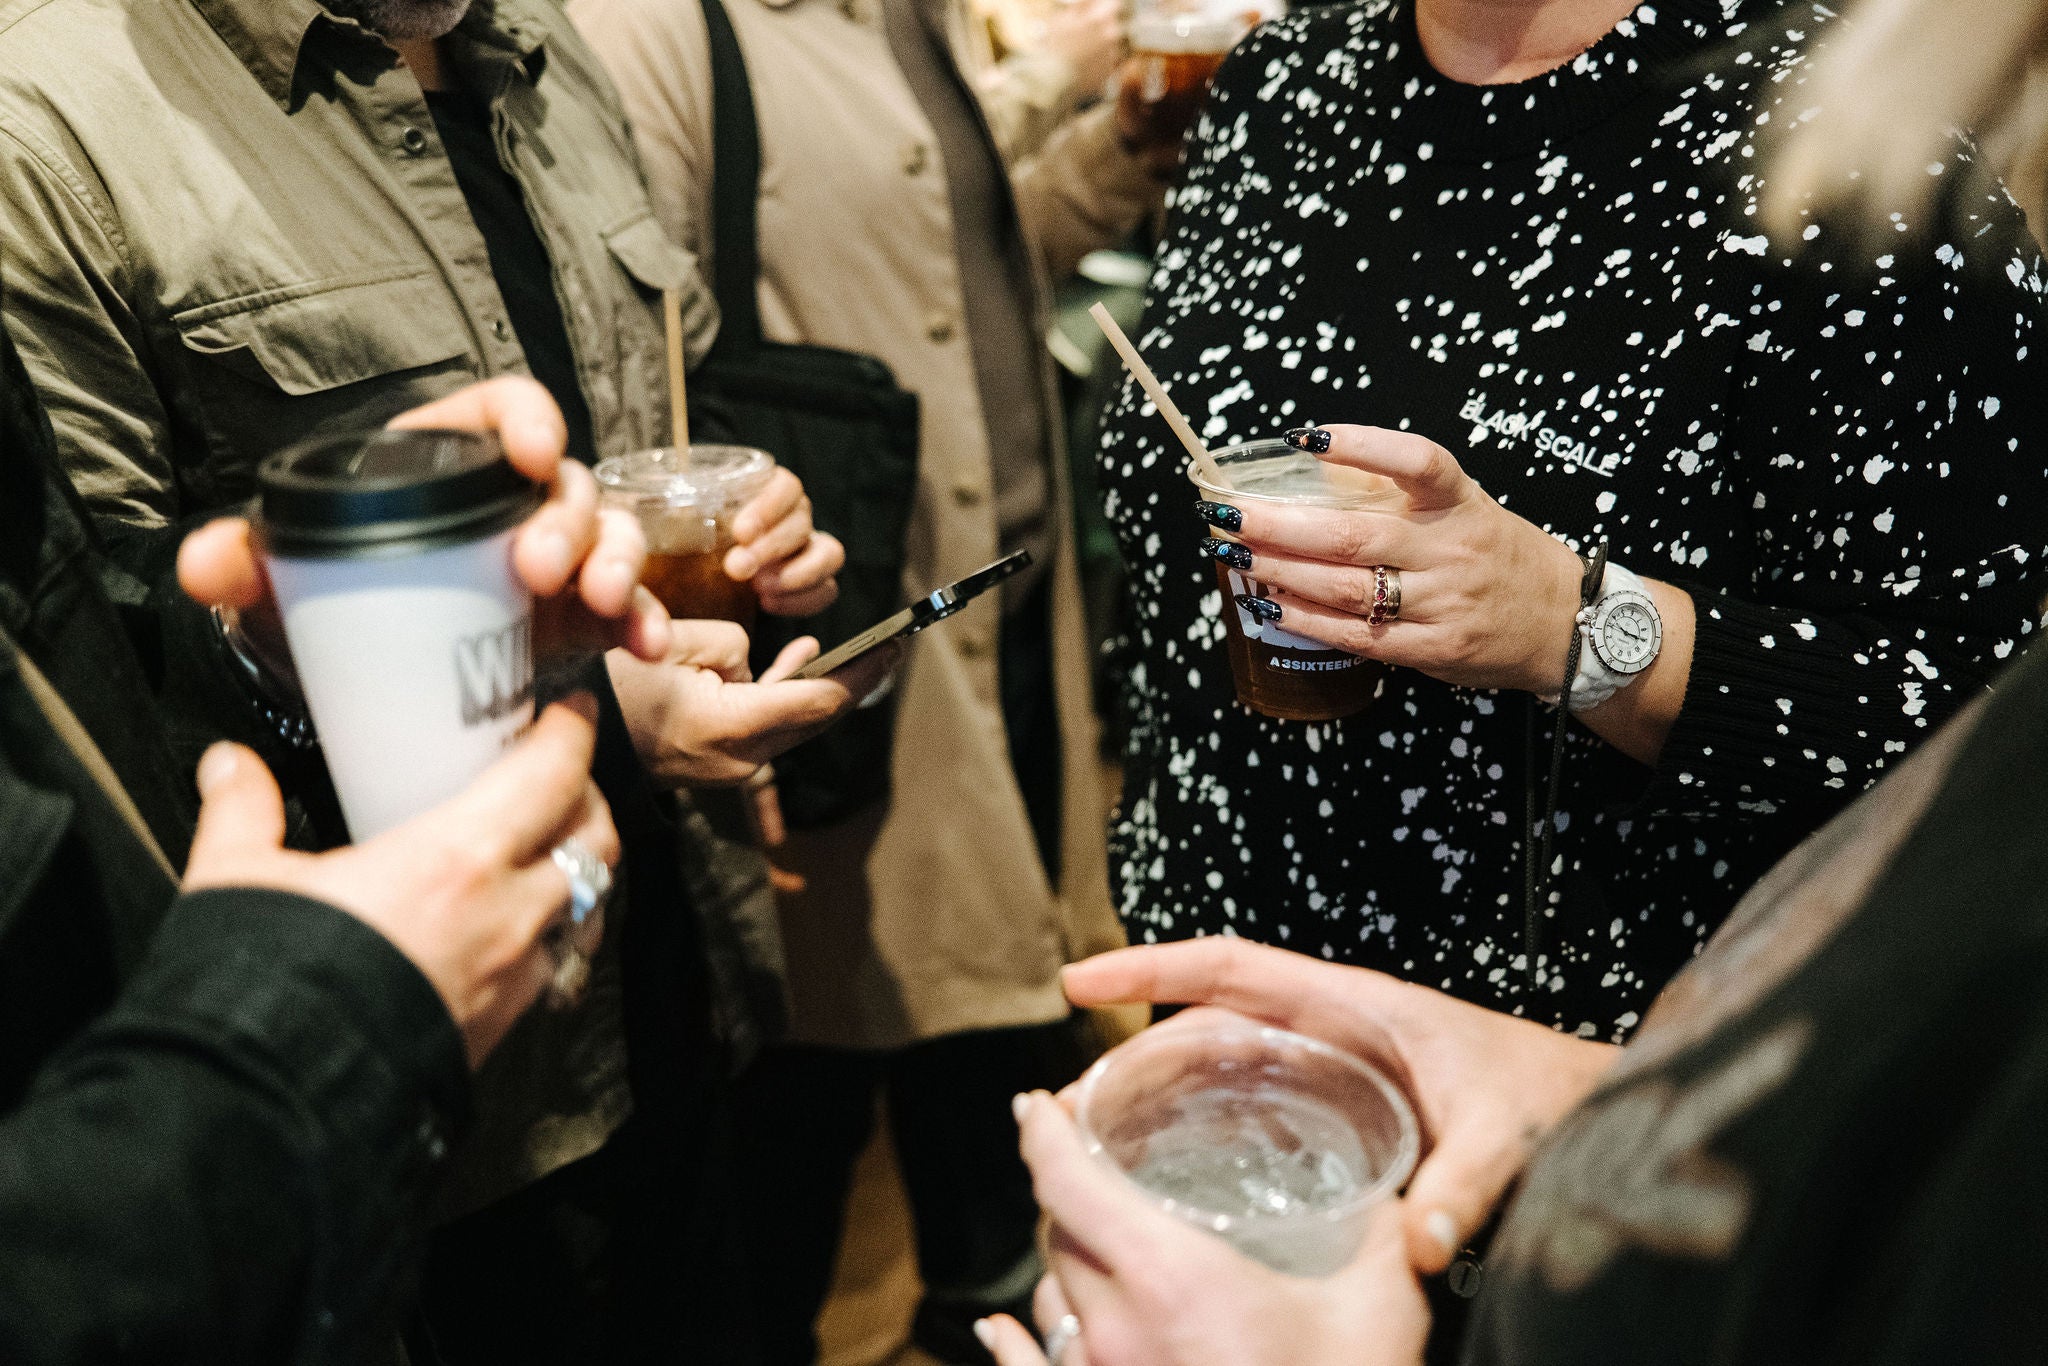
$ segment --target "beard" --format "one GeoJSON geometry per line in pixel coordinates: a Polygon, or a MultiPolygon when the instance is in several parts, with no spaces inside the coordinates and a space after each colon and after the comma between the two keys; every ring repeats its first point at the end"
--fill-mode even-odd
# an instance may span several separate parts
{"type": "Polygon", "coordinates": [[[472,0],[327,0],[327,6],[334,14],[353,19],[386,40],[402,42],[436,40],[453,31],[471,7],[472,0]]]}

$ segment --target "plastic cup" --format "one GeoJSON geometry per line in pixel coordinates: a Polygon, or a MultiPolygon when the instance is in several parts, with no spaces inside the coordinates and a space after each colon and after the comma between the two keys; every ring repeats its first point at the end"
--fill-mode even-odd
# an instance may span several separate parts
{"type": "Polygon", "coordinates": [[[297,673],[352,837],[365,840],[458,794],[525,730],[533,715],[532,599],[513,571],[510,542],[517,528],[542,502],[542,490],[507,464],[494,438],[455,431],[386,431],[326,437],[285,450],[261,465],[255,526],[297,673]]]}
{"type": "MultiPolygon", "coordinates": [[[[1254,711],[1277,719],[1311,721],[1338,719],[1365,710],[1377,696],[1386,672],[1381,664],[1286,631],[1276,624],[1263,622],[1235,602],[1239,595],[1264,596],[1264,589],[1250,575],[1217,562],[1228,653],[1239,702],[1254,711]]],[[[1205,499],[1241,507],[1256,504],[1360,510],[1388,502],[1399,494],[1392,480],[1346,467],[1330,465],[1281,441],[1268,439],[1227,447],[1211,453],[1223,476],[1222,484],[1192,474],[1205,499]]],[[[1220,529],[1211,531],[1217,539],[1236,539],[1220,529]]]]}
{"type": "Polygon", "coordinates": [[[777,464],[765,451],[743,446],[692,443],[686,464],[671,446],[601,460],[595,471],[606,504],[631,511],[639,520],[648,543],[648,561],[642,580],[674,617],[729,620],[751,628],[758,610],[758,599],[750,583],[732,580],[723,569],[724,556],[734,543],[730,524],[738,511],[764,487],[777,464]]]}
{"type": "Polygon", "coordinates": [[[1133,145],[1148,150],[1177,151],[1206,101],[1210,84],[1228,53],[1250,27],[1242,16],[1212,13],[1203,8],[1141,2],[1133,16],[1130,32],[1132,70],[1119,85],[1119,121],[1133,145]]]}
{"type": "Polygon", "coordinates": [[[1099,1059],[1078,1085],[1078,1123],[1087,1145],[1170,1213],[1222,1237],[1246,1255],[1284,1273],[1325,1276],[1348,1265],[1361,1243],[1371,1208],[1403,1187],[1419,1158],[1421,1134],[1412,1108],[1401,1090],[1374,1066],[1320,1041],[1220,1011],[1214,1021],[1150,1029],[1099,1059]]]}

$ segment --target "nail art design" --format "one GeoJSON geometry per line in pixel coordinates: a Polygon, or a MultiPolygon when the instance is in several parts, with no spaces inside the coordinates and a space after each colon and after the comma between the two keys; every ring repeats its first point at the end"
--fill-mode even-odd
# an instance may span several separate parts
{"type": "Polygon", "coordinates": [[[1262,622],[1271,623],[1280,621],[1282,610],[1278,603],[1269,599],[1246,594],[1236,596],[1235,600],[1240,607],[1262,622]]]}
{"type": "Polygon", "coordinates": [[[1289,429],[1283,435],[1283,440],[1292,447],[1317,455],[1327,453],[1331,446],[1331,433],[1326,429],[1311,427],[1289,429]]]}
{"type": "Polygon", "coordinates": [[[1240,571],[1250,572],[1252,564],[1252,554],[1245,545],[1213,538],[1204,539],[1200,547],[1203,553],[1240,571]]]}
{"type": "Polygon", "coordinates": [[[1211,525],[1230,532],[1236,532],[1242,530],[1242,512],[1232,505],[1199,500],[1195,505],[1196,515],[1211,525]]]}

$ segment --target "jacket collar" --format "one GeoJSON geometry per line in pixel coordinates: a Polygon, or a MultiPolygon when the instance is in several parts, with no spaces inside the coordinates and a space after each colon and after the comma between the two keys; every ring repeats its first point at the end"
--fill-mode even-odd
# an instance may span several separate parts
{"type": "MultiPolygon", "coordinates": [[[[380,42],[356,21],[335,15],[315,0],[189,0],[274,101],[289,112],[310,33],[322,24],[380,42]]],[[[548,25],[527,0],[475,0],[454,34],[458,46],[470,49],[469,64],[491,76],[486,93],[495,95],[514,72],[536,82],[544,65],[548,25]]]]}

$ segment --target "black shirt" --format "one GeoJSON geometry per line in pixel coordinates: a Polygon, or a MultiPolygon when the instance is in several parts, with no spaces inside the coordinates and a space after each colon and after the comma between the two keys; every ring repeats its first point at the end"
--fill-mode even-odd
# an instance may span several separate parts
{"type": "Polygon", "coordinates": [[[568,425],[568,454],[588,464],[596,459],[592,420],[578,379],[575,358],[555,287],[552,263],[514,177],[501,165],[495,145],[488,102],[464,91],[427,92],[427,100],[458,183],[485,244],[497,285],[533,376],[554,396],[568,425]]]}
{"type": "MultiPolygon", "coordinates": [[[[1221,641],[1224,610],[1175,440],[1131,387],[1106,417],[1102,488],[1133,578],[1127,699],[1134,722],[1111,858],[1122,911],[1137,942],[1226,931],[1378,969],[1586,1034],[1621,1035],[1757,877],[1965,703],[2033,628],[2048,527],[2048,390],[2039,372],[2048,324],[2039,251],[2005,192],[1961,146],[1940,162],[1945,203],[1877,244],[1817,223],[1796,259],[1767,243],[1754,219],[1767,131],[1803,109],[1809,52],[1828,20],[1812,0],[1673,0],[1645,6],[1575,62],[1519,86],[1465,87],[1437,75],[1419,48],[1407,0],[1307,8],[1254,34],[1226,63],[1195,138],[1140,345],[1209,443],[1267,437],[1313,420],[1413,429],[1445,445],[1506,508],[1580,546],[1608,537],[1615,563],[1692,590],[1699,632],[1685,704],[1654,771],[1573,726],[1561,807],[1558,892],[1534,989],[1523,974],[1521,855],[1530,695],[1457,688],[1399,669],[1370,711],[1327,725],[1263,720],[1237,706],[1221,641]]],[[[1427,615],[1421,576],[1410,574],[1409,608],[1427,615]]],[[[1538,711],[1544,758],[1553,713],[1538,711]]]]}
{"type": "Polygon", "coordinates": [[[1533,1163],[1494,1245],[1465,1360],[1475,1366],[1727,1363],[1731,1366],[2040,1362],[2048,1331],[2048,829],[2048,652],[2040,649],[2002,679],[1989,704],[1931,741],[1909,764],[1770,874],[1656,1009],[1610,1081],[1562,1125],[1533,1163]]]}

